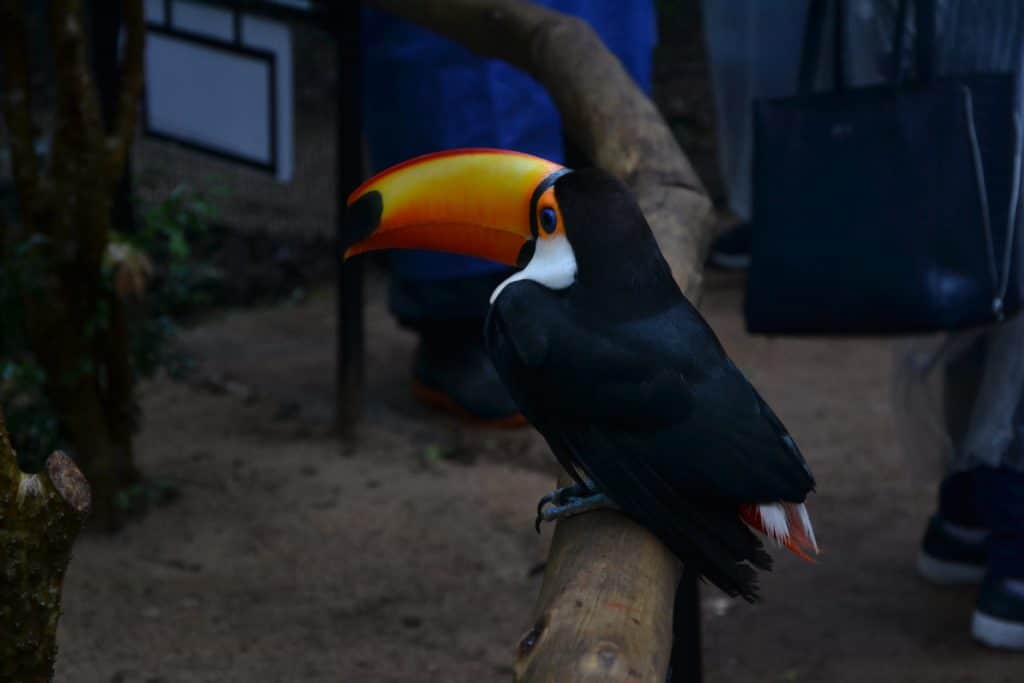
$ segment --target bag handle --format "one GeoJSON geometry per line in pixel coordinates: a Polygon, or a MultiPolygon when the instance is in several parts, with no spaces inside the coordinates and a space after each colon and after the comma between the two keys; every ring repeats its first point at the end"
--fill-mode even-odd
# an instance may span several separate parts
{"type": "MultiPolygon", "coordinates": [[[[1013,113],[1014,138],[1012,182],[1002,264],[997,261],[984,166],[975,123],[973,100],[970,88],[961,84],[969,143],[982,216],[986,252],[993,289],[992,308],[996,321],[1004,320],[1004,306],[1015,254],[1014,245],[1022,197],[1022,162],[1024,158],[1024,134],[1020,99],[1024,90],[1024,48],[1018,60],[1013,113]]],[[[914,0],[917,31],[914,48],[917,76],[922,81],[927,82],[935,78],[936,20],[935,0],[914,0]]],[[[894,32],[891,77],[894,83],[901,83],[906,75],[903,66],[903,44],[906,32],[906,22],[909,0],[900,0],[894,32]]]]}
{"type": "MultiPolygon", "coordinates": [[[[813,93],[815,77],[818,69],[828,0],[811,0],[805,24],[798,79],[798,93],[803,94],[813,93]]],[[[843,4],[842,0],[836,0],[833,28],[833,81],[835,90],[844,90],[846,85],[843,51],[843,4]]]]}
{"type": "Polygon", "coordinates": [[[1002,268],[1002,279],[998,284],[993,303],[993,310],[998,320],[1002,320],[1005,297],[1009,286],[1009,280],[1015,255],[1014,242],[1022,199],[1022,186],[1024,170],[1024,111],[1022,111],[1022,97],[1024,97],[1024,45],[1022,45],[1018,58],[1014,83],[1014,110],[1013,114],[1014,132],[1014,148],[1012,184],[1006,239],[1004,250],[1002,268]]]}
{"type": "MultiPolygon", "coordinates": [[[[934,0],[900,0],[893,32],[890,83],[901,83],[906,75],[903,66],[902,54],[907,32],[907,18],[910,2],[914,2],[916,33],[914,39],[915,65],[918,80],[929,81],[934,77],[936,12],[934,0]]],[[[798,79],[798,94],[808,94],[814,91],[814,83],[821,56],[821,46],[826,18],[827,0],[811,0],[805,25],[798,79]]],[[[832,58],[834,91],[842,91],[846,86],[844,48],[845,41],[843,0],[835,0],[834,9],[832,58]]]]}
{"type": "MultiPolygon", "coordinates": [[[[927,82],[935,78],[936,32],[936,11],[935,0],[913,0],[915,7],[915,23],[916,31],[914,45],[914,57],[916,73],[919,80],[927,82]]],[[[900,0],[893,31],[890,77],[892,83],[902,83],[906,75],[903,63],[903,53],[907,30],[907,18],[910,0],[900,0]]]]}
{"type": "MultiPolygon", "coordinates": [[[[1015,251],[1013,247],[1018,221],[1021,197],[1022,167],[1022,113],[1017,105],[1013,114],[1014,136],[1014,149],[1011,191],[1002,264],[997,263],[984,168],[975,122],[973,108],[973,100],[970,89],[966,85],[960,84],[966,117],[968,136],[982,215],[986,251],[993,288],[992,311],[997,321],[1004,320],[1004,308],[1015,251]]],[[[1020,89],[1020,81],[1015,85],[1020,89]]]]}
{"type": "Polygon", "coordinates": [[[1013,97],[1013,158],[1012,181],[1002,263],[997,263],[989,210],[985,177],[973,112],[973,99],[969,88],[965,84],[960,86],[963,94],[969,139],[982,211],[987,253],[993,285],[992,311],[997,321],[1004,321],[1005,300],[1016,253],[1014,246],[1024,195],[1022,184],[1024,180],[1024,113],[1021,100],[1024,95],[1024,45],[1022,45],[1018,57],[1013,97]]]}
{"type": "MultiPolygon", "coordinates": [[[[1014,245],[1015,234],[1019,217],[1019,212],[1021,196],[1022,170],[1022,143],[1024,143],[1024,132],[1022,128],[1021,112],[1019,108],[1014,114],[1014,124],[1015,142],[1013,176],[1013,180],[1007,229],[1007,236],[1004,248],[1002,271],[1002,279],[998,286],[993,302],[993,310],[998,320],[1002,320],[1004,316],[1003,310],[1015,254],[1014,245]]],[[[1016,96],[1018,103],[1020,96],[1020,84],[1018,80],[1018,92],[1016,96]]]]}

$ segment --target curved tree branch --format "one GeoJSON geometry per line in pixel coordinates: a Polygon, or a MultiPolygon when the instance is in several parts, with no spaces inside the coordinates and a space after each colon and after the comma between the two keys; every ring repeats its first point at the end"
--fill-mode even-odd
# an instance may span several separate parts
{"type": "Polygon", "coordinates": [[[617,58],[610,53],[587,22],[522,0],[363,0],[366,5],[385,10],[437,32],[482,55],[502,59],[526,71],[544,85],[558,107],[567,133],[595,164],[629,183],[646,215],[678,282],[692,300],[699,295],[704,253],[710,241],[711,203],[700,181],[656,107],[629,76],[617,58]]]}
{"type": "MultiPolygon", "coordinates": [[[[391,12],[459,42],[483,56],[502,59],[528,72],[545,86],[559,108],[567,133],[595,164],[625,180],[633,190],[679,283],[691,299],[699,298],[703,258],[711,236],[712,205],[694,171],[657,109],[632,80],[586,22],[521,0],[364,0],[365,4],[391,12]]],[[[532,628],[521,641],[515,670],[518,681],[664,681],[671,651],[673,600],[682,569],[677,559],[646,530],[617,512],[593,512],[558,523],[532,628]]]]}

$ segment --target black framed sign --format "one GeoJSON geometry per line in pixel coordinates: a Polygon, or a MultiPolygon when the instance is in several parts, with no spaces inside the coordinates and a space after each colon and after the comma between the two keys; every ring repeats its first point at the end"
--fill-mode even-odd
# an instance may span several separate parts
{"type": "Polygon", "coordinates": [[[149,0],[146,5],[147,36],[146,57],[146,90],[143,124],[145,134],[270,172],[283,183],[291,179],[293,167],[291,55],[290,33],[286,25],[273,19],[246,14],[233,9],[180,0],[149,0]]]}

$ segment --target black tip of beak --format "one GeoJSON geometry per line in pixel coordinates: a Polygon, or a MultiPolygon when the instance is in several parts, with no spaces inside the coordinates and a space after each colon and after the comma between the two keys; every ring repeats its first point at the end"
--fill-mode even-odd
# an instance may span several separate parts
{"type": "Polygon", "coordinates": [[[350,247],[368,237],[379,225],[383,209],[383,202],[380,193],[375,190],[371,190],[362,196],[349,206],[347,210],[341,236],[341,247],[343,252],[350,247]]]}
{"type": "Polygon", "coordinates": [[[517,259],[516,267],[522,269],[526,267],[532,259],[534,255],[536,246],[536,237],[525,242],[519,252],[517,259]]]}

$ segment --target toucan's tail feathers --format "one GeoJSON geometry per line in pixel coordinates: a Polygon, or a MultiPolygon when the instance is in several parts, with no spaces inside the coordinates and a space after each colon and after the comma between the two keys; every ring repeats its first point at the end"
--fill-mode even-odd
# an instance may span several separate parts
{"type": "Polygon", "coordinates": [[[743,521],[756,530],[792,551],[805,560],[813,562],[813,555],[820,553],[807,509],[804,503],[779,502],[766,504],[747,504],[741,506],[740,516],[743,521]]]}

